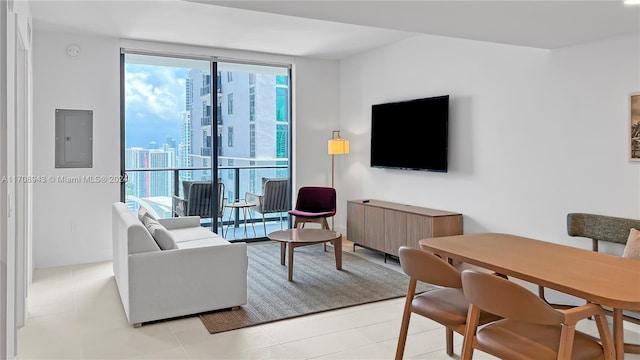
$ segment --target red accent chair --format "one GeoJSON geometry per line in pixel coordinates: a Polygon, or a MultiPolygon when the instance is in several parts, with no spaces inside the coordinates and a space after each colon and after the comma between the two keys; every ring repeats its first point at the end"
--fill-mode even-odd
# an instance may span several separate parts
{"type": "Polygon", "coordinates": [[[288,212],[291,215],[295,216],[295,220],[293,228],[297,228],[300,223],[302,228],[306,222],[320,223],[323,229],[330,229],[326,218],[334,216],[336,212],[336,192],[334,188],[328,187],[301,187],[299,190],[295,209],[288,212]]]}

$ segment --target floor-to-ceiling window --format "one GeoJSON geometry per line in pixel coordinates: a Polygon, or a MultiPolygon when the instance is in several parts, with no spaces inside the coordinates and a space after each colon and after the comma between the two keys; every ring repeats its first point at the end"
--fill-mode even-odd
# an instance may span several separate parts
{"type": "MultiPolygon", "coordinates": [[[[128,177],[128,183],[124,184],[122,197],[135,212],[142,204],[160,217],[176,216],[176,201],[188,200],[188,184],[195,182],[211,182],[211,189],[217,188],[217,182],[223,183],[222,204],[244,200],[246,192],[261,193],[262,178],[290,178],[290,76],[288,67],[245,64],[122,52],[122,105],[123,109],[122,166],[128,177]],[[218,175],[212,179],[212,172],[218,175]]],[[[218,234],[224,230],[226,238],[245,237],[245,231],[235,232],[237,227],[250,226],[249,237],[264,237],[263,226],[252,226],[263,221],[261,214],[251,211],[246,222],[242,211],[229,207],[219,207],[219,197],[214,197],[210,214],[202,220],[204,226],[214,225],[218,234]]],[[[286,214],[272,214],[264,219],[274,228],[282,225],[275,220],[287,219],[286,214]]]]}

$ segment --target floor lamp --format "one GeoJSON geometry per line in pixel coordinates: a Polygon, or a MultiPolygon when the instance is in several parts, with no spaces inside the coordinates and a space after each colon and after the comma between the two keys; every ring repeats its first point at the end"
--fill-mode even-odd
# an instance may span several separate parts
{"type": "MultiPolygon", "coordinates": [[[[340,155],[349,154],[349,140],[341,138],[339,129],[332,131],[332,138],[328,142],[328,154],[331,155],[331,187],[334,188],[334,178],[335,172],[334,159],[335,155],[340,155]]],[[[332,231],[334,227],[334,217],[332,217],[332,231]]]]}

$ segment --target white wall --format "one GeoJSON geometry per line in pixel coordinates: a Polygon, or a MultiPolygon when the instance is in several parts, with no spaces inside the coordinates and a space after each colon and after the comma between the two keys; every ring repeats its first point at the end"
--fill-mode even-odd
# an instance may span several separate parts
{"type": "MultiPolygon", "coordinates": [[[[623,37],[552,51],[425,35],[419,36],[343,60],[340,65],[340,118],[343,136],[351,139],[351,152],[340,164],[341,182],[338,190],[353,199],[371,198],[459,212],[464,214],[464,233],[491,232],[506,232],[545,240],[589,247],[591,242],[575,242],[566,235],[566,213],[571,212],[588,212],[634,218],[639,218],[639,163],[628,162],[629,93],[640,90],[639,41],[637,36],[623,37]],[[449,173],[438,173],[375,169],[369,167],[371,104],[441,95],[450,94],[449,173]]],[[[344,223],[346,205],[342,201],[339,210],[340,223],[344,223]]],[[[403,130],[398,129],[399,141],[403,130]]]]}
{"type": "Polygon", "coordinates": [[[331,130],[338,129],[339,117],[338,107],[339,97],[338,85],[339,81],[339,68],[337,62],[302,58],[296,58],[293,74],[294,83],[293,88],[293,99],[295,119],[293,124],[294,128],[293,160],[294,172],[293,196],[294,200],[297,193],[297,189],[303,186],[330,186],[331,159],[327,152],[327,142],[331,137],[331,130]]]}
{"type": "MultiPolygon", "coordinates": [[[[117,39],[90,36],[70,35],[36,32],[34,36],[34,122],[33,141],[35,145],[34,154],[34,174],[38,176],[72,176],[117,175],[120,170],[119,124],[120,118],[119,43],[117,39]],[[78,169],[55,169],[55,109],[72,109],[93,110],[93,167],[78,169]],[[82,49],[79,57],[66,56],[66,46],[76,43],[82,49]]],[[[35,267],[46,267],[106,260],[112,257],[111,234],[111,203],[119,200],[119,183],[99,184],[95,183],[73,184],[49,181],[34,185],[33,235],[34,239],[33,252],[35,267]]]]}
{"type": "MultiPolygon", "coordinates": [[[[282,56],[167,44],[153,43],[85,35],[44,32],[35,32],[34,41],[34,174],[47,177],[61,175],[118,175],[120,167],[120,112],[119,57],[121,46],[130,49],[196,55],[285,63],[293,63],[294,59],[282,56]],[[93,120],[94,130],[93,169],[54,169],[54,112],[56,108],[67,109],[89,109],[94,111],[93,120]],[[69,44],[78,44],[82,49],[80,57],[67,57],[65,50],[69,44]]],[[[110,205],[119,199],[119,184],[72,184],[46,183],[36,185],[34,191],[34,263],[37,268],[108,260],[112,258],[110,205]]],[[[294,70],[298,74],[294,85],[295,97],[305,105],[294,108],[294,141],[298,142],[299,152],[295,153],[294,161],[301,161],[305,164],[294,170],[294,181],[298,183],[328,184],[329,160],[326,150],[326,141],[330,136],[330,121],[337,121],[337,97],[338,67],[336,62],[315,60],[295,59],[294,70]]]]}

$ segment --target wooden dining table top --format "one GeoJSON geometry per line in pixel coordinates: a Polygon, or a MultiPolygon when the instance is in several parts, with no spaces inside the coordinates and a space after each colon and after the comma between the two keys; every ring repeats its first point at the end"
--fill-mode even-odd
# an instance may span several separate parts
{"type": "Polygon", "coordinates": [[[419,244],[423,249],[445,257],[486,268],[502,274],[514,277],[563,292],[599,304],[627,310],[640,310],[640,261],[578,248],[508,234],[484,233],[431,238],[420,240],[419,244]]]}

